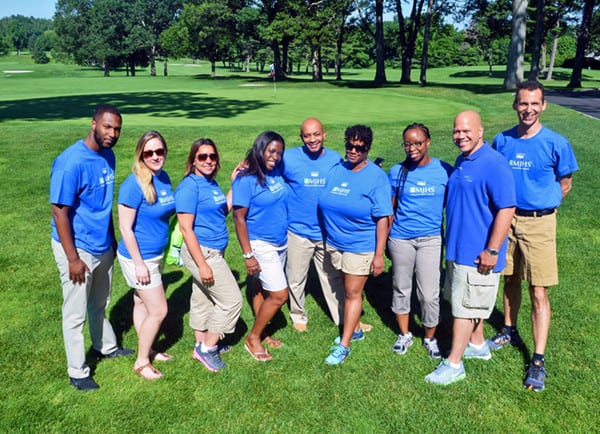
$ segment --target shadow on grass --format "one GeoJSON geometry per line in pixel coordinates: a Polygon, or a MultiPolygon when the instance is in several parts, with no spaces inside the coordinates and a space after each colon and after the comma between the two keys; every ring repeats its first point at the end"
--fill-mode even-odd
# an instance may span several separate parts
{"type": "Polygon", "coordinates": [[[166,118],[172,117],[177,118],[200,119],[209,117],[224,118],[231,118],[247,112],[267,107],[275,103],[256,100],[242,100],[209,96],[200,92],[135,92],[124,94],[114,94],[66,96],[7,101],[0,101],[0,122],[12,120],[40,120],[44,121],[76,119],[84,117],[91,117],[97,105],[103,103],[112,104],[119,108],[124,115],[140,114],[166,118]]]}
{"type": "MultiPolygon", "coordinates": [[[[251,306],[254,314],[253,299],[256,293],[262,289],[259,279],[248,274],[244,283],[239,287],[241,288],[245,286],[245,293],[248,304],[251,306]]],[[[281,309],[278,309],[274,316],[268,324],[263,333],[263,340],[265,336],[271,336],[281,329],[285,328],[287,325],[287,321],[284,314],[281,309]]],[[[238,327],[236,327],[236,331],[232,337],[233,340],[238,333],[239,323],[241,319],[238,323],[238,327]]],[[[246,326],[246,329],[239,338],[241,341],[241,337],[249,330],[246,326]]],[[[268,290],[264,292],[268,294],[268,290]]]]}

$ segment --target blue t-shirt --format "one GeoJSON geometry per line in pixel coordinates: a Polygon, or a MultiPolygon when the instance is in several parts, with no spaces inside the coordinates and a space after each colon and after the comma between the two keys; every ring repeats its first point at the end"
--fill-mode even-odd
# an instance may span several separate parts
{"type": "MultiPolygon", "coordinates": [[[[163,252],[168,241],[169,233],[169,219],[175,212],[175,199],[169,176],[166,172],[162,171],[158,176],[154,175],[152,180],[157,196],[156,202],[150,205],[144,196],[141,187],[135,174],[130,174],[121,185],[119,191],[118,203],[137,210],[133,230],[141,255],[144,260],[160,256],[163,252]]],[[[132,259],[123,239],[118,243],[118,252],[126,258],[132,259]]]]}
{"type": "MultiPolygon", "coordinates": [[[[500,209],[514,207],[516,202],[514,181],[510,167],[504,157],[489,146],[486,141],[482,147],[469,157],[465,157],[461,154],[457,159],[455,165],[448,182],[448,195],[446,207],[447,226],[446,237],[446,259],[462,265],[476,267],[475,261],[481,252],[486,249],[495,216],[500,209]]],[[[499,272],[505,267],[507,239],[505,239],[499,251],[497,264],[493,272],[499,272]]]]}
{"type": "Polygon", "coordinates": [[[554,131],[542,126],[541,130],[534,136],[529,138],[518,138],[516,126],[497,135],[494,140],[493,147],[507,159],[512,169],[515,181],[517,196],[517,207],[526,210],[536,210],[556,208],[560,206],[562,199],[562,191],[559,179],[578,170],[578,165],[571,146],[567,139],[554,131]]]}
{"type": "Polygon", "coordinates": [[[200,245],[213,249],[223,251],[228,245],[228,233],[226,225],[226,217],[228,213],[227,200],[217,182],[192,173],[184,178],[178,186],[175,195],[177,213],[185,213],[194,215],[194,232],[200,245]]]}
{"type": "Polygon", "coordinates": [[[351,171],[346,163],[340,163],[333,167],[328,175],[326,187],[320,196],[318,204],[322,219],[326,243],[341,251],[357,253],[375,252],[376,242],[376,219],[392,215],[393,211],[390,198],[391,190],[387,176],[383,170],[370,161],[364,168],[356,172],[351,171]]]}
{"type": "MultiPolygon", "coordinates": [[[[53,204],[69,206],[69,218],[71,225],[75,247],[95,255],[103,254],[111,248],[114,241],[112,232],[109,228],[111,220],[112,204],[114,195],[115,157],[112,149],[103,148],[97,153],[86,146],[82,139],[61,152],[61,154],[53,161],[50,182],[50,193],[49,202],[53,204]]],[[[53,218],[51,224],[53,240],[60,241],[53,218]]]]}
{"type": "Polygon", "coordinates": [[[318,198],[326,184],[327,174],[334,165],[342,161],[340,154],[336,151],[323,148],[324,152],[316,158],[310,155],[305,146],[300,146],[284,152],[284,171],[283,175],[289,188],[288,209],[288,230],[301,237],[313,240],[322,240],[322,234],[319,224],[317,210],[318,198]]]}
{"type": "Polygon", "coordinates": [[[232,186],[232,194],[233,206],[248,208],[246,220],[248,230],[249,240],[259,240],[282,246],[287,243],[287,202],[288,190],[279,168],[266,173],[266,182],[264,187],[259,183],[255,175],[243,175],[236,178],[232,186]]]}
{"type": "Polygon", "coordinates": [[[392,190],[392,198],[400,196],[391,229],[390,237],[398,239],[410,239],[420,237],[442,235],[443,211],[445,203],[448,178],[452,170],[451,165],[436,158],[432,158],[426,166],[417,166],[407,171],[403,185],[400,181],[403,170],[402,164],[397,164],[390,169],[389,178],[392,190]],[[396,191],[401,188],[402,192],[396,191]]]}

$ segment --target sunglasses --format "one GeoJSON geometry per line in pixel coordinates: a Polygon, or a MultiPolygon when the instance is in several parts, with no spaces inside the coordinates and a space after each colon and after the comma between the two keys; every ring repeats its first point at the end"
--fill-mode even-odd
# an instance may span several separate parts
{"type": "Polygon", "coordinates": [[[198,154],[196,157],[199,162],[203,162],[210,158],[212,161],[216,162],[218,161],[218,157],[216,153],[209,153],[211,154],[205,153],[200,153],[202,154],[198,154]]]}
{"type": "Polygon", "coordinates": [[[155,154],[159,157],[163,157],[165,154],[165,149],[163,148],[158,148],[160,149],[144,151],[142,154],[144,159],[149,158],[150,158],[155,154]]]}
{"type": "Polygon", "coordinates": [[[349,143],[351,142],[346,142],[345,145],[346,150],[350,151],[350,150],[354,149],[358,152],[361,153],[365,153],[370,149],[365,145],[356,145],[349,143]]]}

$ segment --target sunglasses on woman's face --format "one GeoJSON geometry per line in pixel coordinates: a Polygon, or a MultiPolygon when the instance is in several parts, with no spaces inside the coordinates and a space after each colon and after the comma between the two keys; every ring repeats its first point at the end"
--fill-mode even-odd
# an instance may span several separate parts
{"type": "Polygon", "coordinates": [[[346,150],[351,151],[349,150],[355,149],[357,153],[358,152],[361,153],[365,153],[368,151],[368,147],[365,145],[356,145],[349,142],[346,142],[345,145],[346,150]]]}
{"type": "Polygon", "coordinates": [[[216,153],[209,153],[211,154],[205,153],[201,153],[196,156],[196,158],[199,162],[203,162],[210,158],[210,160],[212,160],[214,162],[218,161],[218,158],[216,153]]]}
{"type": "Polygon", "coordinates": [[[165,154],[165,149],[163,148],[158,148],[160,149],[150,150],[144,151],[142,155],[143,155],[143,158],[150,158],[155,154],[159,157],[163,157],[165,154]]]}

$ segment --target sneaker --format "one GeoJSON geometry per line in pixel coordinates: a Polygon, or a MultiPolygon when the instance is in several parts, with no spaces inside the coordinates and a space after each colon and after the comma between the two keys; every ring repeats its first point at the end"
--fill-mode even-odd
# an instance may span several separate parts
{"type": "Polygon", "coordinates": [[[482,349],[478,349],[469,342],[463,354],[463,359],[476,359],[487,360],[491,359],[492,355],[489,347],[486,341],[482,349]]]}
{"type": "Polygon", "coordinates": [[[99,385],[93,380],[91,376],[88,376],[83,378],[76,378],[70,377],[70,384],[79,390],[84,391],[89,391],[99,389],[99,385]]]}
{"type": "Polygon", "coordinates": [[[536,361],[531,363],[530,362],[527,372],[526,377],[523,384],[527,390],[532,390],[536,392],[540,392],[544,390],[545,386],[545,379],[547,375],[543,362],[536,361]]]}
{"type": "Polygon", "coordinates": [[[440,352],[437,339],[434,338],[427,341],[425,340],[423,341],[423,345],[427,352],[429,357],[432,359],[440,359],[441,357],[441,352],[440,352]]]}
{"type": "Polygon", "coordinates": [[[392,347],[392,351],[397,354],[405,354],[410,346],[413,344],[413,336],[410,332],[406,335],[402,334],[399,334],[397,340],[392,347]]]}
{"type": "Polygon", "coordinates": [[[425,381],[431,383],[441,385],[446,385],[463,380],[466,376],[464,369],[462,361],[459,368],[453,368],[448,361],[444,359],[433,372],[429,374],[425,377],[425,381]]]}
{"type": "Polygon", "coordinates": [[[120,347],[118,347],[118,348],[110,353],[106,354],[102,354],[101,352],[96,350],[97,357],[101,359],[108,358],[126,357],[131,355],[135,352],[134,350],[120,347]]]}
{"type": "Polygon", "coordinates": [[[347,348],[340,344],[339,344],[331,348],[331,352],[325,361],[328,365],[337,365],[342,363],[347,357],[350,353],[350,348],[347,348]]]}
{"type": "MultiPolygon", "coordinates": [[[[351,339],[351,342],[359,341],[365,339],[364,334],[362,328],[357,331],[353,332],[351,339]]],[[[341,341],[342,336],[337,336],[334,340],[335,344],[339,345],[341,341]]]]}
{"type": "Polygon", "coordinates": [[[210,350],[206,352],[202,352],[200,345],[195,345],[193,352],[193,357],[201,362],[209,371],[213,372],[217,372],[224,368],[226,365],[222,360],[217,346],[214,350],[210,350]]]}
{"type": "Polygon", "coordinates": [[[487,340],[488,346],[491,350],[498,350],[505,347],[509,344],[513,346],[519,346],[522,344],[522,340],[517,330],[515,330],[512,334],[510,330],[505,327],[503,327],[496,335],[491,338],[487,340]]]}
{"type": "Polygon", "coordinates": [[[231,346],[230,345],[219,342],[217,345],[218,345],[218,350],[221,354],[229,352],[231,350],[231,346]]]}

